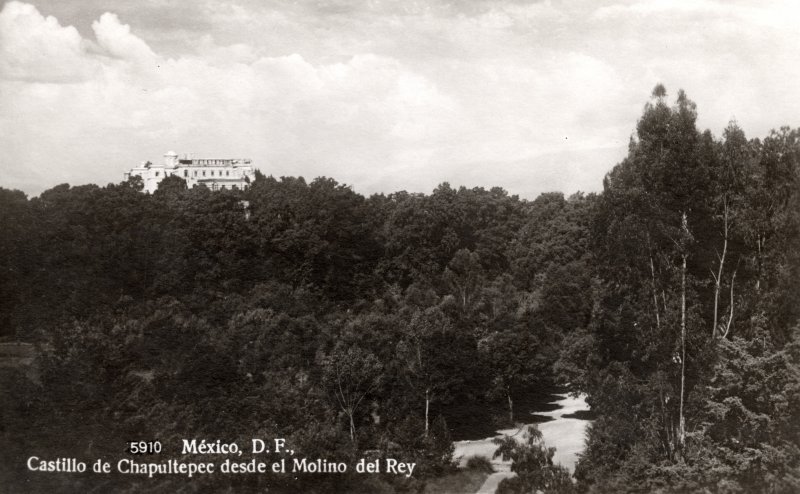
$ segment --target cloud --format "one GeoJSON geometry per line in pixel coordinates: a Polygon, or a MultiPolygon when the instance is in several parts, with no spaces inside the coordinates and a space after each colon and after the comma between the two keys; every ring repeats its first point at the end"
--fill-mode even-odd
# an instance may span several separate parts
{"type": "Polygon", "coordinates": [[[708,0],[646,0],[625,4],[616,4],[599,7],[592,15],[593,20],[616,20],[628,18],[632,16],[640,18],[667,17],[674,19],[680,18],[695,22],[702,20],[735,20],[743,23],[762,26],[783,27],[792,26],[800,9],[796,2],[789,0],[777,0],[761,2],[757,4],[740,2],[723,2],[708,0]]]}
{"type": "Polygon", "coordinates": [[[489,186],[500,185],[530,197],[544,190],[600,189],[602,176],[624,153],[630,135],[653,86],[662,81],[673,95],[682,87],[698,103],[701,124],[719,132],[733,115],[752,137],[781,124],[797,125],[800,101],[792,97],[800,72],[800,13],[792,2],[639,1],[620,3],[575,2],[563,3],[491,0],[464,2],[292,2],[241,0],[200,1],[189,10],[179,2],[41,1],[39,8],[12,0],[0,10],[0,162],[5,187],[20,187],[33,194],[60,182],[101,184],[121,180],[123,170],[144,159],[156,160],[166,148],[207,156],[250,156],[267,175],[332,176],[364,193],[399,190],[430,191],[441,181],[489,186]]]}
{"type": "Polygon", "coordinates": [[[62,27],[53,16],[44,17],[31,5],[12,1],[5,4],[0,12],[0,77],[13,80],[47,82],[74,82],[87,79],[96,68],[96,64],[86,58],[86,45],[76,29],[72,27],[62,27]]]}
{"type": "MultiPolygon", "coordinates": [[[[343,62],[314,65],[297,54],[273,57],[255,56],[253,51],[241,46],[220,47],[205,38],[206,56],[160,57],[113,14],[106,13],[91,25],[97,39],[81,39],[74,28],[60,26],[54,18],[45,18],[31,5],[11,4],[0,15],[0,23],[21,22],[34,34],[11,33],[14,42],[31,44],[30,39],[51,49],[26,61],[4,56],[5,63],[17,63],[19,73],[40,84],[13,84],[5,86],[1,102],[11,110],[0,117],[0,128],[7,130],[15,161],[28,164],[10,174],[22,183],[29,181],[32,170],[58,181],[118,181],[125,167],[172,147],[187,152],[230,155],[251,154],[274,157],[286,164],[280,174],[298,174],[292,165],[303,164],[305,174],[335,175],[329,167],[383,161],[401,141],[424,140],[443,132],[442,117],[452,110],[453,102],[437,91],[436,85],[393,58],[367,54],[358,54],[343,62]],[[71,57],[60,70],[41,71],[58,63],[65,52],[71,57]],[[92,67],[96,73],[91,77],[76,74],[73,67],[92,67]],[[70,157],[73,163],[42,157],[43,149],[53,156],[70,157]]],[[[356,169],[349,175],[345,169],[345,179],[359,176],[356,169]]],[[[275,169],[262,165],[267,174],[275,169]]]]}
{"type": "Polygon", "coordinates": [[[133,60],[139,62],[150,62],[154,60],[156,56],[147,44],[141,39],[131,34],[129,25],[121,24],[116,14],[105,12],[98,21],[93,22],[92,27],[99,45],[105,52],[114,57],[125,60],[133,60]]]}

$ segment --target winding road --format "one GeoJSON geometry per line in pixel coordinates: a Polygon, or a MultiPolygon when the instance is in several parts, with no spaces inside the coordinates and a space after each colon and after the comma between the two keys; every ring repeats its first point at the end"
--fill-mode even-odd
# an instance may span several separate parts
{"type": "MultiPolygon", "coordinates": [[[[555,463],[559,463],[573,472],[578,459],[578,455],[584,447],[585,431],[590,421],[572,417],[564,417],[580,411],[588,411],[589,409],[584,396],[574,398],[567,395],[558,395],[559,399],[553,402],[560,407],[551,411],[535,412],[537,415],[551,417],[553,420],[537,424],[539,429],[542,433],[544,442],[549,447],[555,447],[556,451],[553,459],[555,463]]],[[[478,455],[487,457],[491,459],[495,472],[488,477],[477,493],[482,494],[494,494],[500,482],[505,478],[515,475],[510,469],[511,463],[492,458],[497,446],[493,441],[494,437],[471,441],[455,441],[455,451],[454,456],[463,467],[468,457],[478,455]]],[[[530,424],[526,424],[519,428],[499,430],[496,437],[511,436],[523,441],[525,430],[530,424]]]]}

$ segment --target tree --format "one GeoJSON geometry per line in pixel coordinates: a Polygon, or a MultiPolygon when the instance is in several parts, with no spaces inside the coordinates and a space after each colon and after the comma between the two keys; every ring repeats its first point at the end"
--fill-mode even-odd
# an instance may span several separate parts
{"type": "Polygon", "coordinates": [[[505,331],[494,332],[479,341],[479,350],[492,377],[489,395],[502,396],[507,401],[509,423],[514,425],[514,405],[513,398],[520,390],[542,378],[547,372],[539,342],[535,337],[525,330],[509,329],[505,331]]]}
{"type": "Polygon", "coordinates": [[[28,250],[31,244],[33,233],[32,215],[30,205],[25,194],[20,191],[0,188],[0,229],[3,233],[0,237],[0,336],[14,336],[14,328],[15,310],[21,303],[28,302],[23,299],[24,287],[30,280],[29,272],[32,268],[33,259],[28,259],[28,250]]]}
{"type": "Polygon", "coordinates": [[[335,402],[348,418],[351,442],[355,444],[356,438],[355,414],[363,403],[365,398],[379,386],[382,375],[382,366],[374,355],[358,347],[352,346],[346,349],[339,346],[322,360],[323,376],[323,382],[328,392],[332,395],[335,402]]]}
{"type": "Polygon", "coordinates": [[[176,175],[171,175],[164,178],[158,185],[156,193],[163,194],[179,194],[184,191],[188,190],[186,180],[176,175]]]}
{"type": "Polygon", "coordinates": [[[533,425],[527,428],[523,443],[508,435],[494,441],[500,447],[494,452],[494,457],[501,457],[505,461],[512,460],[511,470],[518,476],[505,479],[499,484],[497,494],[525,494],[539,491],[557,494],[566,494],[575,492],[575,488],[571,480],[568,470],[564,467],[553,463],[554,448],[549,448],[544,445],[541,432],[533,425]]]}
{"type": "Polygon", "coordinates": [[[740,215],[739,210],[746,207],[744,194],[747,169],[750,167],[751,156],[750,145],[746,139],[744,132],[732,121],[725,130],[716,172],[716,185],[711,197],[713,212],[721,223],[722,249],[717,251],[718,267],[712,274],[714,281],[714,305],[712,329],[712,339],[721,333],[724,338],[729,333],[734,315],[734,306],[733,299],[735,278],[742,252],[735,230],[740,215]],[[726,260],[730,253],[737,257],[736,265],[730,276],[731,303],[729,305],[730,315],[723,326],[719,321],[719,304],[726,260]]]}
{"type": "Polygon", "coordinates": [[[477,359],[477,346],[472,338],[456,331],[450,321],[437,306],[423,311],[417,310],[411,315],[411,319],[397,347],[397,353],[402,366],[402,373],[413,391],[424,399],[424,429],[426,437],[430,428],[430,414],[431,404],[437,401],[445,403],[460,393],[473,374],[477,359]]]}
{"type": "Polygon", "coordinates": [[[454,293],[458,301],[462,311],[465,313],[471,310],[481,288],[483,280],[483,275],[479,257],[477,254],[466,249],[460,249],[455,254],[445,270],[443,278],[446,283],[454,293]]]}
{"type": "MultiPolygon", "coordinates": [[[[681,90],[673,106],[667,105],[665,89],[657,86],[637,125],[636,137],[631,140],[628,156],[607,175],[593,228],[594,246],[602,293],[599,306],[592,309],[597,318],[589,326],[595,357],[588,362],[599,369],[587,374],[600,414],[605,407],[612,408],[628,394],[637,395],[643,409],[636,419],[646,429],[654,429],[655,449],[671,462],[685,454],[687,433],[692,427],[695,410],[687,410],[687,398],[697,384],[707,376],[713,363],[711,339],[697,330],[711,325],[708,297],[702,291],[718,261],[713,255],[717,237],[712,213],[715,184],[713,177],[718,147],[709,132],[700,134],[696,128],[696,107],[681,90]],[[626,387],[609,386],[606,378],[625,379],[626,387]]],[[[605,421],[598,423],[605,427],[617,427],[624,422],[605,421]]],[[[625,435],[624,431],[606,431],[610,436],[625,435]]]]}

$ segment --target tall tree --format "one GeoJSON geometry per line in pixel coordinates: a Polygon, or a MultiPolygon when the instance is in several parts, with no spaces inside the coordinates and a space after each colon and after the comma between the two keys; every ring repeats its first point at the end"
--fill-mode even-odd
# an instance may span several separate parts
{"type": "Polygon", "coordinates": [[[477,344],[473,337],[456,330],[451,322],[439,307],[435,307],[424,310],[414,311],[402,338],[397,347],[399,357],[403,366],[403,374],[415,394],[423,399],[424,411],[424,429],[426,437],[430,429],[430,416],[432,404],[449,402],[461,393],[474,374],[477,361],[477,344]]]}
{"type": "Polygon", "coordinates": [[[338,406],[347,416],[349,423],[349,430],[351,442],[355,443],[356,437],[355,415],[366,399],[379,386],[382,375],[382,366],[374,355],[358,347],[352,346],[346,349],[339,346],[323,359],[322,363],[324,384],[338,406]]]}

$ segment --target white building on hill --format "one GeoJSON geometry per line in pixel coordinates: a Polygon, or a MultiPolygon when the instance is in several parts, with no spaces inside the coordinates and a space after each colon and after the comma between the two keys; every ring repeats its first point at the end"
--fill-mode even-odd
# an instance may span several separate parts
{"type": "Polygon", "coordinates": [[[144,191],[151,193],[157,190],[159,183],[168,176],[177,176],[185,180],[189,188],[202,184],[213,190],[234,189],[232,188],[246,189],[255,178],[255,172],[250,159],[218,159],[194,158],[187,155],[180,157],[175,152],[171,151],[164,155],[164,164],[154,164],[148,161],[124,174],[125,181],[133,176],[141,176],[144,184],[144,191]]]}

